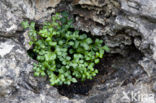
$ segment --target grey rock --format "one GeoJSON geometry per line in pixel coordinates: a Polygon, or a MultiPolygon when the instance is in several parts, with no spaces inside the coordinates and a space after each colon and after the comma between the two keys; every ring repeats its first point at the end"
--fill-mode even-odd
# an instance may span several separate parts
{"type": "Polygon", "coordinates": [[[155,11],[154,13],[155,5],[154,0],[150,0],[136,1],[137,0],[131,1],[123,1],[121,0],[121,8],[127,16],[122,15],[118,15],[115,21],[117,25],[116,29],[121,30],[119,29],[127,28],[131,28],[131,29],[136,31],[139,33],[138,36],[134,36],[134,43],[139,50],[143,52],[146,57],[141,61],[139,62],[140,64],[144,69],[147,72],[148,76],[155,76],[155,68],[156,54],[155,50],[156,46],[155,47],[156,43],[155,41],[156,35],[155,36],[156,29],[156,25],[154,21],[153,21],[155,18],[155,11]],[[140,36],[140,38],[137,37],[140,36]]]}
{"type": "Polygon", "coordinates": [[[23,72],[29,73],[31,71],[32,67],[31,63],[28,56],[27,55],[27,54],[23,48],[21,48],[21,46],[14,41],[10,39],[8,39],[0,38],[0,52],[1,50],[0,57],[0,75],[1,79],[0,80],[2,84],[1,85],[1,90],[3,90],[4,91],[0,92],[1,95],[7,95],[13,92],[13,90],[17,88],[17,86],[19,79],[23,77],[20,77],[20,73],[23,72]],[[5,91],[7,92],[4,92],[5,91]]]}
{"type": "Polygon", "coordinates": [[[5,96],[7,94],[11,93],[12,89],[10,86],[12,85],[13,81],[9,79],[5,78],[6,79],[1,79],[0,82],[0,90],[1,90],[0,94],[1,96],[5,96]]]}
{"type": "MultiPolygon", "coordinates": [[[[141,45],[137,48],[140,49],[146,56],[150,56],[153,54],[151,53],[152,51],[151,48],[153,48],[149,45],[152,45],[154,43],[153,39],[155,35],[154,36],[153,31],[156,25],[153,23],[151,23],[145,20],[143,20],[137,17],[136,18],[134,17],[129,16],[128,18],[122,16],[118,16],[116,19],[116,22],[119,29],[120,26],[120,29],[125,27],[132,28],[138,32],[142,34],[140,34],[141,40],[138,41],[140,43],[135,46],[138,46],[139,44],[141,45]],[[147,51],[151,51],[151,52],[147,52],[147,51]],[[150,35],[152,36],[149,36],[150,35]]],[[[135,39],[135,45],[137,41],[139,39],[135,39]]]]}
{"type": "Polygon", "coordinates": [[[134,30],[135,30],[140,33],[141,40],[135,39],[135,44],[138,48],[139,49],[147,56],[152,58],[152,59],[156,60],[155,53],[155,33],[156,25],[154,21],[153,21],[155,18],[155,12],[154,12],[156,7],[155,6],[155,0],[143,0],[136,1],[138,0],[130,1],[123,1],[121,0],[121,8],[127,16],[119,15],[117,17],[115,21],[117,25],[117,28],[120,29],[127,27],[125,28],[130,28],[134,30]]]}
{"type": "Polygon", "coordinates": [[[83,31],[90,32],[91,32],[92,35],[98,35],[98,36],[102,35],[106,35],[106,34],[110,35],[114,35],[114,34],[112,30],[113,26],[112,27],[113,23],[112,21],[115,19],[114,16],[117,15],[118,11],[117,7],[119,7],[119,3],[115,0],[83,0],[77,0],[80,1],[73,4],[77,5],[81,5],[80,6],[79,8],[73,7],[73,11],[72,12],[77,15],[76,17],[75,28],[76,28],[83,31]]]}
{"type": "Polygon", "coordinates": [[[156,0],[61,0],[39,0],[0,0],[0,36],[4,36],[0,38],[0,102],[3,103],[86,103],[118,103],[131,102],[138,103],[138,101],[133,100],[139,100],[144,103],[155,103],[154,92],[155,92],[156,62],[156,16],[156,0]],[[29,58],[29,57],[25,51],[31,48],[28,44],[29,38],[26,30],[23,34],[20,24],[24,19],[34,20],[42,24],[42,22],[49,20],[51,18],[51,14],[55,12],[56,8],[61,11],[61,6],[64,7],[63,10],[71,11],[71,14],[74,15],[75,23],[74,27],[79,30],[85,31],[93,35],[100,36],[104,41],[111,49],[111,53],[118,53],[123,55],[124,57],[113,58],[112,63],[110,67],[118,70],[106,78],[104,75],[100,78],[107,80],[103,83],[99,83],[95,84],[91,90],[89,91],[89,95],[85,97],[77,94],[74,99],[70,99],[59,94],[57,89],[47,84],[46,78],[37,78],[33,77],[32,64],[36,62],[29,58]],[[136,93],[138,97],[145,94],[146,98],[141,100],[138,98],[130,98],[131,93],[136,93]],[[60,2],[62,4],[57,7],[60,2]],[[130,49],[131,47],[136,49],[130,49]],[[20,38],[19,41],[16,39],[20,38]]]}
{"type": "Polygon", "coordinates": [[[29,1],[27,0],[20,0],[22,1],[14,0],[1,0],[0,3],[0,16],[1,14],[0,23],[0,32],[6,33],[5,34],[5,36],[10,35],[11,35],[16,32],[16,31],[18,28],[18,27],[23,20],[23,18],[26,18],[33,19],[35,15],[35,10],[33,5],[32,3],[32,7],[29,1]]]}
{"type": "Polygon", "coordinates": [[[153,85],[153,91],[155,91],[156,93],[156,82],[154,82],[153,85]]]}
{"type": "Polygon", "coordinates": [[[55,12],[55,7],[59,4],[61,0],[34,0],[36,1],[31,1],[34,3],[35,7],[36,14],[35,15],[35,20],[42,20],[40,19],[51,17],[51,14],[55,12]]]}
{"type": "MultiPolygon", "coordinates": [[[[83,2],[80,0],[79,3],[81,3],[81,9],[74,8],[74,13],[75,13],[79,16],[76,16],[76,23],[75,28],[82,30],[82,31],[91,32],[91,34],[99,36],[100,35],[104,35],[103,38],[105,43],[110,47],[111,47],[111,53],[119,53],[123,55],[127,58],[131,57],[132,56],[128,54],[130,53],[135,54],[132,60],[133,62],[129,62],[132,61],[128,59],[123,59],[119,58],[118,60],[122,62],[112,63],[114,67],[118,69],[118,72],[113,75],[111,79],[107,80],[102,84],[98,84],[94,86],[93,85],[93,89],[89,91],[90,95],[86,97],[86,102],[89,103],[123,103],[125,102],[120,99],[124,96],[123,91],[125,91],[125,93],[129,92],[134,93],[138,93],[137,95],[139,95],[143,94],[148,95],[146,101],[143,101],[146,103],[149,101],[152,103],[156,102],[153,96],[151,100],[150,95],[154,96],[154,94],[150,88],[152,83],[151,82],[149,83],[150,79],[151,79],[148,75],[144,74],[146,64],[146,70],[148,67],[150,68],[149,73],[153,79],[154,75],[155,77],[155,72],[152,72],[155,65],[153,60],[151,59],[153,54],[152,46],[153,42],[153,37],[154,35],[153,30],[155,27],[155,23],[142,18],[137,15],[139,14],[133,15],[135,14],[131,15],[130,11],[126,11],[124,7],[122,8],[122,4],[121,7],[123,10],[125,12],[123,13],[116,14],[115,21],[112,24],[111,19],[112,21],[115,19],[112,19],[113,14],[109,13],[114,11],[118,6],[114,6],[113,3],[111,3],[115,1],[110,1],[104,0],[109,4],[107,5],[113,5],[113,6],[114,7],[110,6],[109,10],[106,10],[105,7],[99,9],[99,7],[97,8],[96,9],[96,4],[90,0],[83,0],[83,2]],[[149,57],[149,60],[147,64],[142,63],[142,65],[137,63],[139,62],[139,61],[134,61],[139,56],[137,55],[142,55],[142,53],[147,57],[149,57]],[[130,47],[128,46],[132,46],[137,48],[137,49],[142,52],[137,52],[134,50],[128,49],[125,53],[125,48],[130,47]],[[107,12],[106,13],[98,15],[97,11],[104,10],[107,12]],[[107,18],[105,22],[103,20],[104,20],[106,15],[104,14],[109,14],[112,18],[107,18]],[[146,82],[150,84],[146,86],[146,82]],[[143,93],[139,93],[137,92],[143,91],[143,93]],[[151,33],[153,36],[150,37],[151,33]],[[100,18],[101,17],[103,17],[102,20],[100,18]],[[91,7],[94,5],[95,7],[91,7]],[[104,25],[107,24],[107,26],[104,25]],[[139,66],[141,65],[142,67],[139,66]],[[144,88],[141,87],[143,86],[144,88]]],[[[128,103],[129,102],[137,102],[132,100],[128,97],[129,99],[128,103]]],[[[125,1],[121,0],[120,2],[124,2],[125,1]]],[[[105,77],[101,77],[105,79],[107,78],[105,77]]]]}
{"type": "Polygon", "coordinates": [[[112,91],[111,91],[104,93],[98,94],[95,96],[93,96],[87,99],[87,103],[132,103],[130,102],[137,103],[155,103],[154,93],[151,91],[150,86],[151,85],[146,85],[143,83],[138,83],[135,85],[129,84],[125,87],[120,87],[112,88],[112,91]],[[143,96],[145,97],[140,97],[143,96]]]}
{"type": "Polygon", "coordinates": [[[156,66],[155,62],[150,59],[146,58],[142,59],[144,60],[139,61],[139,63],[143,68],[145,72],[146,72],[149,77],[155,77],[156,71],[156,66]]]}
{"type": "Polygon", "coordinates": [[[100,0],[80,0],[78,3],[82,5],[82,4],[85,5],[83,4],[88,5],[89,5],[101,7],[105,5],[104,1],[100,0]]]}
{"type": "Polygon", "coordinates": [[[118,57],[113,59],[113,67],[115,67],[118,71],[113,74],[104,78],[106,79],[105,83],[97,85],[94,85],[90,93],[91,94],[86,100],[87,103],[132,103],[130,102],[137,103],[149,103],[149,101],[152,103],[156,102],[155,101],[155,94],[152,90],[152,83],[148,75],[146,75],[142,69],[137,62],[138,61],[134,61],[134,57],[135,59],[137,57],[137,53],[133,53],[128,56],[124,58],[122,57],[118,57]],[[136,54],[134,55],[132,57],[132,54],[136,54]]]}
{"type": "Polygon", "coordinates": [[[0,17],[1,15],[0,22],[0,33],[4,33],[0,35],[5,36],[15,36],[15,32],[20,31],[21,31],[21,25],[20,25],[22,21],[26,19],[33,20],[39,20],[52,15],[50,14],[56,11],[54,10],[56,9],[52,9],[61,1],[59,0],[26,0],[1,0],[0,3],[0,17]]]}
{"type": "Polygon", "coordinates": [[[20,40],[25,49],[28,50],[32,47],[31,46],[29,43],[31,41],[29,35],[28,37],[29,31],[30,30],[26,30],[23,34],[24,35],[20,35],[19,33],[20,37],[19,35],[20,39],[23,38],[23,40],[20,40]]]}
{"type": "Polygon", "coordinates": [[[24,48],[15,41],[11,39],[2,38],[1,36],[0,41],[0,86],[0,103],[45,103],[71,103],[72,100],[70,100],[67,98],[61,96],[55,88],[47,84],[46,86],[46,78],[36,78],[33,76],[33,72],[32,69],[34,61],[31,59],[29,57],[26,52],[24,48]]]}
{"type": "Polygon", "coordinates": [[[137,15],[144,16],[150,19],[156,19],[156,10],[155,12],[156,5],[156,1],[154,0],[129,0],[125,1],[127,0],[124,1],[120,0],[121,4],[121,9],[125,10],[127,13],[131,13],[137,15]]]}

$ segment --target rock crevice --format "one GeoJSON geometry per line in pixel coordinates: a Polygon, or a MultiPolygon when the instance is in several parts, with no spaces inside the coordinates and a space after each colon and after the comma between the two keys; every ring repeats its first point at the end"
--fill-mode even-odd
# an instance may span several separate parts
{"type": "Polygon", "coordinates": [[[137,102],[144,103],[155,103],[156,101],[155,95],[156,73],[156,10],[156,0],[19,0],[1,0],[0,3],[0,102],[5,103],[75,103],[99,103],[103,102],[108,103],[124,103],[125,101],[137,103],[137,102]],[[110,70],[106,70],[110,75],[106,78],[105,74],[98,75],[104,82],[98,83],[99,79],[95,79],[96,83],[89,92],[88,96],[83,96],[74,94],[73,98],[68,98],[60,95],[55,87],[49,86],[45,78],[34,78],[32,68],[35,61],[30,58],[25,50],[29,50],[31,47],[27,45],[29,41],[29,38],[26,31],[23,30],[20,25],[23,20],[31,20],[35,21],[39,24],[41,24],[45,21],[49,21],[54,12],[59,12],[61,11],[68,11],[70,15],[74,20],[74,28],[91,34],[95,36],[100,36],[104,41],[111,49],[110,55],[118,55],[116,56],[106,56],[105,63],[107,64],[101,63],[100,68],[106,68],[110,70]],[[128,93],[130,92],[141,93],[147,95],[146,101],[132,101],[130,97],[128,100],[123,99],[119,98],[124,96],[124,93],[128,93]],[[111,74],[111,69],[111,68],[117,72],[111,74]]]}

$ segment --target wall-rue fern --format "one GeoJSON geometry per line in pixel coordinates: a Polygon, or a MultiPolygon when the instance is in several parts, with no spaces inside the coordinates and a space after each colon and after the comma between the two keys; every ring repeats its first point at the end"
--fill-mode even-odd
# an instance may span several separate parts
{"type": "Polygon", "coordinates": [[[99,63],[99,58],[102,58],[105,51],[109,52],[109,48],[106,46],[102,46],[103,41],[98,39],[94,40],[90,38],[85,34],[80,34],[79,31],[75,30],[76,31],[71,31],[72,25],[72,21],[73,20],[69,19],[67,12],[62,12],[64,13],[57,13],[53,16],[52,17],[52,21],[44,24],[41,30],[35,30],[35,24],[34,22],[28,23],[28,21],[22,22],[22,24],[25,29],[29,27],[29,35],[31,40],[30,45],[33,45],[33,50],[37,55],[37,59],[38,63],[34,64],[34,68],[33,68],[35,77],[36,76],[46,76],[49,78],[51,86],[52,85],[60,85],[65,84],[69,85],[73,82],[74,83],[80,80],[84,81],[86,79],[92,79],[98,73],[98,69],[94,69],[94,65],[98,63],[99,63]]]}

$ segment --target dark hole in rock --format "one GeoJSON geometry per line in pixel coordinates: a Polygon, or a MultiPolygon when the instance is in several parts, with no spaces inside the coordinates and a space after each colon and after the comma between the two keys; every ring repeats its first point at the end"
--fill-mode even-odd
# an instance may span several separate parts
{"type": "Polygon", "coordinates": [[[33,59],[36,60],[37,58],[37,54],[32,50],[34,49],[30,49],[28,50],[27,51],[28,55],[33,59]]]}
{"type": "Polygon", "coordinates": [[[40,25],[36,23],[35,24],[35,30],[38,31],[40,30],[40,25]]]}
{"type": "Polygon", "coordinates": [[[50,10],[54,7],[48,7],[47,10],[50,10]]]}
{"type": "Polygon", "coordinates": [[[117,54],[109,54],[109,56],[105,57],[104,62],[103,60],[104,69],[102,70],[107,70],[109,74],[111,71],[111,69],[115,70],[115,72],[109,75],[100,75],[99,73],[95,79],[95,84],[93,89],[89,91],[90,93],[90,94],[87,98],[86,103],[104,103],[102,102],[106,100],[106,98],[108,98],[115,94],[114,89],[118,89],[119,86],[126,86],[126,85],[135,83],[135,79],[136,80],[141,77],[143,76],[141,75],[146,73],[144,71],[142,68],[138,63],[139,59],[140,61],[144,55],[133,45],[131,45],[126,47],[127,52],[128,52],[126,56],[124,56],[117,54]],[[97,77],[100,79],[105,80],[105,82],[103,83],[97,82],[97,77]],[[105,62],[106,59],[109,62],[105,62]],[[109,91],[111,88],[112,92],[109,91]],[[108,67],[105,66],[108,65],[108,67]],[[104,79],[102,78],[103,76],[104,78],[104,79]],[[113,59],[110,59],[111,58],[113,59]]]}
{"type": "Polygon", "coordinates": [[[77,83],[69,85],[68,87],[68,85],[56,86],[55,86],[58,90],[60,94],[69,98],[75,97],[74,96],[74,94],[77,94],[87,96],[89,91],[92,87],[94,82],[94,80],[87,80],[83,82],[81,82],[81,81],[77,83]]]}

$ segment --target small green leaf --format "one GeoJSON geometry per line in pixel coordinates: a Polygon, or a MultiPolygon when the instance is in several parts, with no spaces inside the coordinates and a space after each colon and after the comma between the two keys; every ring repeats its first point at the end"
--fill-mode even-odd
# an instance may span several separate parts
{"type": "Polygon", "coordinates": [[[54,60],[56,58],[56,54],[51,52],[50,52],[46,54],[45,57],[46,61],[54,60]]]}
{"type": "Polygon", "coordinates": [[[82,34],[84,35],[80,35],[80,39],[82,39],[82,40],[88,37],[87,36],[86,34],[82,34]]]}
{"type": "Polygon", "coordinates": [[[50,40],[51,42],[51,38],[49,36],[45,41],[49,42],[50,40]]]}
{"type": "Polygon", "coordinates": [[[24,21],[21,23],[23,28],[25,29],[29,27],[29,25],[28,21],[24,21]]]}
{"type": "Polygon", "coordinates": [[[105,46],[103,47],[106,52],[109,52],[111,50],[107,47],[109,46],[105,46]]]}
{"type": "Polygon", "coordinates": [[[31,22],[30,27],[34,29],[35,27],[35,22],[31,22]]]}
{"type": "Polygon", "coordinates": [[[73,54],[74,53],[73,49],[70,49],[69,52],[71,54],[73,54]]]}
{"type": "Polygon", "coordinates": [[[32,46],[33,44],[32,40],[31,42],[30,40],[29,45],[32,46]]]}
{"type": "Polygon", "coordinates": [[[74,42],[70,41],[69,44],[71,46],[75,45],[74,44],[74,42]]]}
{"type": "Polygon", "coordinates": [[[99,63],[99,59],[95,59],[95,62],[96,64],[99,63]]]}
{"type": "Polygon", "coordinates": [[[78,81],[74,78],[72,78],[72,82],[75,83],[78,81]]]}
{"type": "Polygon", "coordinates": [[[45,72],[41,72],[41,76],[45,76],[46,75],[45,72]]]}
{"type": "Polygon", "coordinates": [[[90,44],[92,43],[92,39],[91,38],[87,38],[86,41],[89,45],[90,44]]]}
{"type": "Polygon", "coordinates": [[[89,50],[89,45],[85,43],[83,43],[82,46],[83,46],[85,50],[89,50]]]}
{"type": "Polygon", "coordinates": [[[39,74],[40,73],[36,72],[35,71],[34,76],[38,77],[36,76],[39,76],[39,74]]]}

